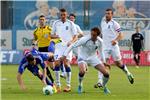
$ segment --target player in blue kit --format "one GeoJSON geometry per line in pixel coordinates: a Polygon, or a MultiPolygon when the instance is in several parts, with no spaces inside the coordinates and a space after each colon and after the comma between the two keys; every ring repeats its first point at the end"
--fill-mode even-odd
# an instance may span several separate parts
{"type": "Polygon", "coordinates": [[[25,86],[22,79],[22,75],[26,68],[27,69],[31,72],[31,73],[39,78],[44,84],[45,85],[49,85],[53,86],[53,84],[47,79],[46,74],[46,67],[44,62],[41,56],[37,56],[33,57],[34,56],[30,53],[32,52],[28,52],[24,55],[23,59],[22,59],[18,69],[17,79],[20,87],[23,91],[25,88],[25,86]],[[38,65],[40,65],[43,70],[43,73],[39,70],[38,65]]]}

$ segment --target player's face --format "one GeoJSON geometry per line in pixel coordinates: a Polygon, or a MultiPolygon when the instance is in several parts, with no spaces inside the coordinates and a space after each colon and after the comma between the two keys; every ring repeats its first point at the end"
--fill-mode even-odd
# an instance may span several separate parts
{"type": "Polygon", "coordinates": [[[46,21],[45,17],[41,17],[39,20],[39,22],[40,26],[44,26],[46,21]]]}
{"type": "Polygon", "coordinates": [[[110,21],[111,20],[113,15],[112,12],[113,11],[106,11],[105,16],[107,21],[110,21]]]}
{"type": "Polygon", "coordinates": [[[140,28],[137,27],[136,30],[137,34],[140,30],[140,28]]]}
{"type": "Polygon", "coordinates": [[[95,31],[91,31],[91,40],[95,42],[97,39],[97,33],[95,31]]]}
{"type": "Polygon", "coordinates": [[[70,16],[69,19],[73,22],[75,22],[75,17],[74,16],[70,16]]]}
{"type": "Polygon", "coordinates": [[[36,60],[34,58],[34,60],[29,62],[30,65],[36,65],[36,60]]]}
{"type": "Polygon", "coordinates": [[[62,21],[66,21],[67,17],[67,12],[61,12],[60,15],[60,17],[62,21]]]}

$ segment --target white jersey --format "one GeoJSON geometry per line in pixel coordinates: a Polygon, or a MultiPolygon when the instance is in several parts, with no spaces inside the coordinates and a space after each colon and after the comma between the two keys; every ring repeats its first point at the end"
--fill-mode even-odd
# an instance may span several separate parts
{"type": "Polygon", "coordinates": [[[97,49],[101,54],[103,55],[101,55],[103,60],[105,61],[104,58],[105,60],[103,53],[102,47],[103,43],[102,44],[103,40],[99,37],[97,38],[97,42],[96,40],[95,43],[91,40],[91,36],[87,36],[83,37],[77,41],[69,47],[67,48],[64,54],[64,56],[67,56],[72,49],[74,48],[81,47],[79,48],[78,57],[78,62],[80,59],[84,60],[91,59],[89,58],[97,56],[97,49]]]}
{"type": "Polygon", "coordinates": [[[79,33],[83,33],[83,32],[79,26],[80,25],[75,24],[77,31],[78,35],[79,33]]]}
{"type": "MultiPolygon", "coordinates": [[[[104,46],[104,48],[112,48],[112,46],[111,41],[115,39],[116,39],[116,38],[121,31],[120,25],[114,20],[113,19],[107,23],[105,19],[102,19],[101,24],[102,35],[104,46]]],[[[118,45],[118,42],[117,43],[118,45]]]]}
{"type": "Polygon", "coordinates": [[[75,24],[69,20],[68,19],[64,22],[63,22],[60,20],[56,20],[53,24],[52,29],[53,29],[51,34],[55,34],[59,36],[62,40],[64,42],[69,42],[72,38],[73,36],[77,34],[77,30],[75,24]]]}

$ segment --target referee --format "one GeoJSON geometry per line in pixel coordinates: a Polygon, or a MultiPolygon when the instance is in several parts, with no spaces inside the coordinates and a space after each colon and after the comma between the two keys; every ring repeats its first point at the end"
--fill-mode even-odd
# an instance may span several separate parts
{"type": "Polygon", "coordinates": [[[136,67],[139,68],[140,58],[140,51],[143,50],[144,46],[144,38],[142,34],[140,33],[140,29],[137,25],[136,29],[136,33],[133,34],[131,38],[131,43],[133,50],[134,54],[133,52],[134,58],[134,60],[136,64],[136,67]]]}
{"type": "MultiPolygon", "coordinates": [[[[47,25],[46,24],[46,19],[44,15],[41,15],[39,18],[39,27],[38,27],[35,29],[33,35],[34,33],[34,37],[33,44],[36,44],[37,42],[38,50],[38,51],[43,52],[48,52],[48,48],[50,44],[51,38],[51,34],[52,28],[47,25]]],[[[53,84],[54,80],[47,66],[46,70],[47,68],[47,75],[51,80],[53,84]]]]}

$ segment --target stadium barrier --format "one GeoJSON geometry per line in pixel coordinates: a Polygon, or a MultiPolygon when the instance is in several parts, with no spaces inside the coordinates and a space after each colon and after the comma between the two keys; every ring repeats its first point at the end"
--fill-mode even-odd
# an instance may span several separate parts
{"type": "MultiPolygon", "coordinates": [[[[23,56],[23,51],[21,50],[3,50],[0,52],[1,58],[0,63],[3,64],[19,64],[23,56]]],[[[124,63],[128,65],[135,65],[135,63],[133,59],[133,52],[131,51],[121,51],[122,58],[123,62],[124,63]]],[[[150,66],[150,51],[143,51],[142,50],[141,55],[140,65],[145,66],[150,66]]],[[[73,58],[71,62],[73,64],[77,64],[77,60],[75,56],[73,56],[73,58]]],[[[113,64],[113,60],[114,59],[110,58],[109,63],[112,64],[113,64]]]]}

